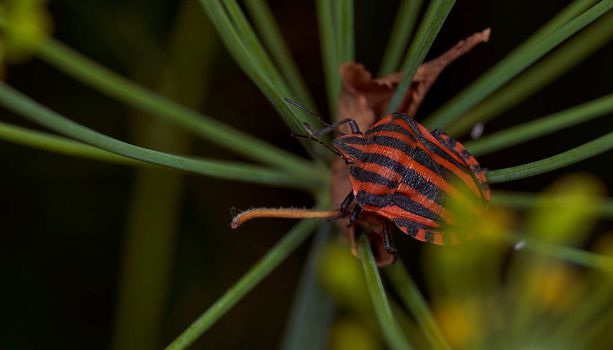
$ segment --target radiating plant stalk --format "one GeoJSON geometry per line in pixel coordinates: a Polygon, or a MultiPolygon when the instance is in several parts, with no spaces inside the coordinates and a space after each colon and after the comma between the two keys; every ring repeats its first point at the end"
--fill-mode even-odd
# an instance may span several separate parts
{"type": "Polygon", "coordinates": [[[379,70],[378,76],[383,76],[397,71],[401,60],[403,51],[406,47],[406,43],[410,41],[410,37],[413,31],[422,4],[422,0],[402,0],[397,13],[391,32],[388,43],[383,55],[381,66],[379,70]]]}
{"type": "Polygon", "coordinates": [[[153,115],[167,120],[201,137],[252,159],[259,161],[291,171],[299,170],[308,173],[313,173],[312,167],[308,166],[305,161],[294,155],[264,142],[252,136],[229,127],[214,119],[184,107],[162,96],[156,94],[100,66],[55,40],[49,40],[40,47],[38,54],[42,59],[66,73],[100,91],[129,105],[143,110],[153,115]]]}
{"type": "MultiPolygon", "coordinates": [[[[113,341],[113,350],[129,350],[161,348],[165,317],[174,264],[175,242],[181,227],[180,221],[185,178],[182,173],[165,171],[161,169],[140,169],[135,172],[135,178],[130,195],[124,239],[122,260],[113,341]]],[[[157,92],[193,109],[200,106],[209,89],[210,72],[218,43],[213,29],[202,12],[192,10],[187,2],[183,2],[175,21],[174,29],[168,45],[170,54],[164,68],[156,67],[152,70],[141,65],[131,67],[136,80],[143,80],[153,76],[152,72],[162,71],[157,92]],[[197,36],[188,35],[196,30],[203,34],[197,36]]],[[[191,142],[189,135],[183,130],[160,119],[151,120],[139,111],[135,111],[131,119],[135,120],[134,131],[136,143],[150,147],[181,154],[188,153],[191,142]]]]}
{"type": "Polygon", "coordinates": [[[252,289],[275,268],[309,236],[313,231],[318,223],[312,220],[310,221],[303,221],[297,225],[288,233],[259,261],[235,284],[218,300],[169,345],[165,348],[169,350],[186,349],[203,333],[212,325],[248,292],[252,289]]]}
{"type": "Polygon", "coordinates": [[[524,142],[529,141],[537,137],[555,132],[601,116],[613,113],[613,93],[605,96],[551,115],[536,119],[481,138],[477,140],[467,142],[464,144],[472,154],[478,156],[490,153],[499,150],[524,142]]]}
{"type": "Polygon", "coordinates": [[[489,171],[487,175],[489,182],[496,183],[515,180],[536,175],[561,168],[592,157],[609,150],[613,148],[613,131],[607,134],[593,140],[582,145],[556,155],[537,161],[521,165],[508,168],[489,171]]]}
{"type": "Polygon", "coordinates": [[[371,296],[374,309],[381,329],[387,344],[390,348],[395,350],[410,349],[412,348],[395,320],[386,295],[371,249],[370,243],[365,235],[362,235],[359,240],[359,245],[360,255],[369,291],[371,296]]]}
{"type": "Polygon", "coordinates": [[[304,187],[309,182],[314,185],[312,177],[305,177],[301,179],[296,175],[251,165],[209,160],[202,160],[164,153],[129,144],[112,138],[80,125],[58,114],[35,102],[3,83],[0,83],[0,104],[30,120],[51,129],[105,150],[131,158],[162,166],[209,176],[253,182],[266,183],[277,185],[284,184],[291,187],[304,187]]]}
{"type": "MultiPolygon", "coordinates": [[[[329,203],[327,185],[330,169],[323,166],[325,159],[319,146],[307,140],[301,142],[315,161],[308,161],[242,132],[157,94],[102,67],[50,38],[37,50],[40,58],[85,84],[117,100],[192,133],[210,142],[268,166],[263,166],[179,156],[137,146],[112,138],[85,127],[41,105],[4,83],[0,83],[0,104],[25,118],[76,140],[0,123],[0,138],[57,152],[134,166],[158,166],[226,179],[301,189],[316,194],[320,203],[329,203]]],[[[566,71],[610,40],[612,34],[611,17],[612,0],[575,0],[521,45],[426,120],[428,127],[450,127],[450,132],[461,133],[479,121],[489,120],[515,105],[566,71]],[[576,36],[558,49],[554,49],[576,34],[576,36]]],[[[200,0],[201,4],[231,56],[267,99],[294,133],[304,134],[304,122],[315,128],[320,126],[317,119],[287,102],[287,97],[314,109],[313,100],[268,5],[262,0],[245,1],[250,18],[243,13],[242,4],[235,0],[200,0]]],[[[400,6],[383,58],[380,74],[401,70],[404,75],[387,108],[388,112],[397,110],[415,74],[441,29],[455,2],[451,0],[434,0],[430,2],[403,59],[402,53],[416,23],[422,1],[405,0],[400,6]]],[[[166,349],[186,349],[261,281],[308,237],[320,223],[314,220],[303,220],[274,246],[271,250],[170,344],[166,349]]],[[[316,0],[325,81],[330,115],[334,116],[341,86],[338,69],[343,62],[355,60],[354,0],[329,1],[316,0]]],[[[611,94],[594,100],[465,144],[476,154],[486,154],[610,113],[613,108],[611,94]]],[[[285,347],[292,348],[304,343],[305,329],[319,325],[317,335],[322,338],[333,311],[326,294],[314,287],[313,264],[311,260],[301,283],[285,347]],[[325,308],[324,318],[318,317],[303,304],[308,301],[325,308]]],[[[393,313],[367,237],[363,235],[358,239],[361,262],[376,316],[386,343],[391,349],[409,349],[420,344],[408,341],[393,313]]],[[[554,170],[594,156],[613,148],[613,133],[609,133],[584,144],[548,158],[513,167],[489,171],[488,178],[491,183],[515,180],[554,170]]],[[[448,349],[452,347],[406,269],[400,264],[387,269],[389,280],[434,349],[448,349]]],[[[611,258],[575,248],[546,243],[513,235],[506,238],[510,244],[522,243],[529,250],[544,257],[550,257],[607,272],[613,265],[611,258]]],[[[492,203],[527,208],[535,207],[535,196],[493,191],[492,203]]],[[[613,205],[608,201],[598,207],[599,215],[613,217],[613,205]]],[[[323,339],[312,339],[314,344],[324,344],[323,339]]],[[[577,325],[569,324],[567,329],[575,329],[577,325]]]]}
{"type": "Polygon", "coordinates": [[[591,25],[560,47],[503,87],[491,96],[466,113],[446,129],[449,133],[458,135],[467,132],[478,122],[485,122],[503,113],[537,92],[606,44],[613,38],[613,13],[609,13],[591,25]]]}
{"type": "Polygon", "coordinates": [[[386,109],[386,114],[397,111],[410,85],[417,70],[424,60],[437,35],[441,29],[456,0],[433,0],[430,4],[411,43],[407,54],[401,68],[403,76],[395,92],[386,109]]]}
{"type": "Polygon", "coordinates": [[[547,35],[540,35],[537,31],[536,39],[532,38],[511,53],[459,94],[453,98],[423,122],[429,128],[444,128],[461,116],[465,112],[487,97],[511,79],[520,73],[564,41],[609,11],[613,6],[613,0],[603,0],[569,22],[547,35]]]}

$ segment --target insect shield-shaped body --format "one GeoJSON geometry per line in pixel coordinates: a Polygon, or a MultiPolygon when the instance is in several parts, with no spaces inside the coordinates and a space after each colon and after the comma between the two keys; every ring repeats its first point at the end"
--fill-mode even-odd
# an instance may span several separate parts
{"type": "Polygon", "coordinates": [[[372,212],[390,220],[403,232],[421,241],[439,244],[450,244],[459,243],[464,237],[459,234],[461,224],[457,214],[450,209],[450,199],[460,203],[461,207],[472,214],[479,215],[486,211],[490,196],[485,170],[481,168],[476,160],[461,144],[442,132],[435,131],[430,132],[407,115],[400,113],[394,113],[385,117],[375,124],[363,134],[358,130],[356,124],[352,125],[353,134],[341,136],[333,140],[332,144],[350,166],[351,191],[341,206],[341,210],[345,211],[351,202],[355,200],[356,204],[350,219],[351,224],[362,210],[372,212]]]}

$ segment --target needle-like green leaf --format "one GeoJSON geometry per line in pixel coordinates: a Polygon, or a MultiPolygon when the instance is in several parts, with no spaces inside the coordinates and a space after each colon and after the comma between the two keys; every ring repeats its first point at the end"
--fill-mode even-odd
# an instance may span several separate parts
{"type": "MultiPolygon", "coordinates": [[[[267,98],[291,130],[297,134],[305,134],[304,123],[308,123],[319,128],[319,121],[304,111],[297,109],[288,103],[285,98],[292,97],[287,86],[258,39],[239,6],[235,0],[224,0],[225,7],[219,0],[200,0],[201,4],[219,33],[226,47],[243,70],[254,82],[267,98]]],[[[316,158],[320,153],[314,148],[314,143],[307,140],[301,140],[302,145],[316,158]]]]}
{"type": "Polygon", "coordinates": [[[0,139],[43,150],[76,157],[120,164],[136,166],[151,166],[151,164],[128,158],[76,141],[67,138],[44,132],[29,129],[1,122],[0,123],[0,139]]]}
{"type": "Polygon", "coordinates": [[[45,61],[77,79],[108,95],[133,107],[144,110],[151,114],[169,121],[211,142],[234,151],[249,158],[294,172],[313,173],[313,167],[306,161],[288,152],[271,145],[252,136],[232,128],[214,119],[179,105],[164,97],[154,93],[149,90],[114,73],[70,49],[57,41],[49,40],[40,47],[38,54],[45,61]]]}
{"type": "Polygon", "coordinates": [[[331,228],[330,223],[321,226],[312,243],[309,255],[304,266],[294,299],[281,348],[285,350],[307,350],[324,348],[327,342],[330,326],[334,318],[335,309],[335,302],[333,297],[321,284],[318,272],[318,267],[320,263],[322,252],[329,241],[331,228]]]}
{"type": "Polygon", "coordinates": [[[384,53],[381,66],[379,72],[379,76],[383,76],[397,71],[401,60],[402,54],[406,47],[415,26],[416,21],[423,2],[422,0],[403,0],[400,5],[393,25],[388,43],[384,53]]]}
{"type": "MultiPolygon", "coordinates": [[[[539,194],[496,190],[492,192],[491,200],[492,204],[507,206],[509,207],[523,209],[531,209],[536,208],[539,202],[539,194]]],[[[608,199],[600,202],[595,210],[600,217],[607,218],[613,218],[613,199],[608,199]]]]}
{"type": "Polygon", "coordinates": [[[613,148],[613,131],[582,145],[548,158],[533,162],[513,167],[489,171],[487,176],[490,183],[494,183],[505,182],[528,177],[536,175],[561,168],[592,157],[604,152],[613,148]]]}
{"type": "Polygon", "coordinates": [[[412,348],[402,332],[392,313],[391,308],[378,271],[371,249],[370,243],[366,235],[362,235],[359,240],[359,246],[360,256],[368,287],[369,292],[373,303],[374,310],[377,316],[378,322],[386,342],[391,349],[398,350],[406,350],[412,348]]]}
{"type": "Polygon", "coordinates": [[[252,0],[244,2],[264,43],[277,64],[291,90],[301,102],[314,108],[314,102],[298,69],[280,29],[266,1],[262,0],[252,0]]]}
{"type": "Polygon", "coordinates": [[[446,349],[450,349],[432,315],[429,307],[424,297],[420,292],[418,287],[409,274],[402,260],[398,259],[393,265],[387,266],[384,270],[387,276],[405,305],[420,325],[421,329],[432,346],[434,350],[446,349]]]}
{"type": "Polygon", "coordinates": [[[424,60],[437,35],[455,3],[455,0],[433,0],[430,4],[413,40],[410,46],[406,57],[402,65],[403,76],[397,88],[386,109],[386,115],[397,110],[403,100],[417,70],[424,60]]]}
{"type": "Polygon", "coordinates": [[[316,4],[317,8],[322,58],[325,76],[330,115],[333,116],[336,114],[336,108],[337,100],[340,90],[340,79],[338,70],[340,64],[340,60],[337,49],[339,44],[336,39],[335,22],[332,7],[332,2],[325,0],[317,0],[316,4]]]}
{"type": "Polygon", "coordinates": [[[342,63],[354,60],[354,9],[354,0],[339,0],[340,8],[339,7],[340,17],[338,33],[339,41],[339,63],[342,63]]]}
{"type": "Polygon", "coordinates": [[[316,220],[306,220],[301,222],[297,225],[288,233],[259,261],[239,280],[229,289],[220,298],[169,345],[165,349],[170,350],[186,349],[212,325],[257,285],[306,239],[313,231],[318,223],[316,220]]]}
{"type": "Polygon", "coordinates": [[[534,239],[526,239],[516,235],[506,236],[507,241],[513,244],[520,244],[521,249],[527,249],[539,254],[557,258],[566,261],[574,263],[578,265],[591,268],[602,269],[606,271],[613,272],[613,257],[594,253],[575,248],[552,244],[548,243],[544,243],[534,239]]]}
{"type": "Polygon", "coordinates": [[[476,123],[487,121],[517,105],[572,68],[609,42],[613,36],[613,13],[610,13],[588,27],[534,66],[503,87],[493,95],[476,106],[447,128],[450,134],[460,135],[471,129],[476,123]]]}
{"type": "Polygon", "coordinates": [[[477,140],[467,142],[463,145],[474,155],[478,156],[486,154],[542,136],[592,119],[613,112],[613,93],[583,104],[519,125],[510,128],[481,138],[477,140]]]}
{"type": "Polygon", "coordinates": [[[564,41],[609,11],[613,6],[613,0],[603,0],[582,14],[548,35],[537,36],[537,40],[530,39],[485,73],[477,80],[429,117],[424,123],[429,128],[444,128],[468,110],[486,98],[503,85],[516,76],[564,41]]]}
{"type": "Polygon", "coordinates": [[[0,104],[31,121],[68,136],[110,152],[134,159],[179,170],[231,180],[238,180],[268,184],[307,188],[317,186],[317,178],[305,177],[298,174],[290,174],[277,170],[272,170],[252,165],[231,163],[222,161],[202,160],[169,154],[129,144],[102,134],[78,124],[50,110],[25,96],[4,83],[0,83],[0,104]]]}

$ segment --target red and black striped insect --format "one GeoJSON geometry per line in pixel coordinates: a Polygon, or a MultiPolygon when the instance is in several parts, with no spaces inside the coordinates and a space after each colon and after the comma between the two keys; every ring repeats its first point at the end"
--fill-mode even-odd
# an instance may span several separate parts
{"type": "MultiPolygon", "coordinates": [[[[435,130],[431,132],[407,115],[400,113],[393,113],[383,118],[364,133],[360,132],[357,123],[351,119],[345,119],[316,132],[310,132],[310,137],[316,139],[323,134],[336,130],[340,125],[348,123],[353,134],[342,135],[332,140],[333,149],[349,166],[352,190],[341,204],[341,214],[345,213],[353,201],[357,202],[349,218],[350,226],[356,220],[361,211],[369,211],[381,216],[393,223],[403,232],[421,241],[437,244],[455,244],[463,240],[452,228],[459,225],[454,214],[449,209],[446,201],[449,197],[461,201],[461,205],[478,216],[487,209],[490,193],[485,171],[479,165],[476,159],[459,143],[446,134],[435,130]]],[[[389,229],[385,224],[384,243],[387,250],[392,252],[389,229]]]]}

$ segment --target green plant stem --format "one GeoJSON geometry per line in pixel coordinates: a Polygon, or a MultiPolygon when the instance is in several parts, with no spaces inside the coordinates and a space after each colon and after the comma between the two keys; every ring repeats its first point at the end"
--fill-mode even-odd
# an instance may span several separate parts
{"type": "Polygon", "coordinates": [[[403,100],[417,70],[424,60],[437,35],[455,3],[455,0],[433,0],[430,4],[422,21],[410,46],[402,67],[403,76],[397,88],[386,109],[385,115],[396,111],[403,100]]]}
{"type": "Polygon", "coordinates": [[[586,267],[604,270],[609,272],[613,272],[613,257],[594,253],[575,248],[545,243],[539,241],[534,239],[528,239],[520,237],[517,235],[509,235],[504,238],[510,243],[515,244],[521,243],[523,247],[520,249],[527,249],[538,254],[552,257],[577,264],[578,265],[586,267]]]}
{"type": "Polygon", "coordinates": [[[281,348],[285,350],[300,350],[323,349],[327,343],[330,324],[333,320],[336,307],[333,296],[320,284],[318,273],[318,267],[320,263],[321,254],[329,241],[332,225],[326,224],[320,227],[319,231],[315,236],[296,291],[281,348]]]}
{"type": "Polygon", "coordinates": [[[474,108],[470,110],[459,119],[448,127],[447,131],[452,134],[458,135],[469,131],[476,123],[488,121],[494,117],[503,113],[535,93],[583,60],[608,43],[613,35],[613,13],[605,16],[578,34],[565,44],[524,73],[503,87],[492,96],[486,99],[474,108]]]}
{"type": "Polygon", "coordinates": [[[226,125],[209,117],[184,107],[116,74],[73,51],[59,42],[52,40],[47,40],[39,49],[38,54],[40,58],[78,80],[108,95],[133,107],[138,108],[158,117],[163,118],[176,125],[196,134],[209,141],[252,159],[297,173],[313,173],[313,167],[303,159],[226,125]]]}
{"type": "Polygon", "coordinates": [[[285,80],[294,94],[299,98],[301,102],[314,108],[314,102],[298,69],[280,29],[266,1],[262,0],[251,0],[245,2],[245,4],[264,43],[275,60],[284,76],[285,80]]]}
{"type": "Polygon", "coordinates": [[[359,239],[359,248],[361,261],[369,291],[381,330],[388,346],[392,349],[397,350],[403,350],[412,348],[403,334],[392,313],[391,308],[384,289],[371,249],[370,243],[366,235],[362,235],[359,239]]]}
{"type": "MultiPolygon", "coordinates": [[[[227,18],[232,19],[226,23],[237,33],[236,39],[240,40],[246,52],[253,61],[254,66],[262,72],[261,77],[269,81],[276,91],[282,94],[287,94],[289,90],[286,84],[277,68],[259,40],[257,36],[236,0],[217,0],[216,3],[221,5],[222,1],[225,6],[227,18]]],[[[231,28],[224,28],[225,31],[231,28]]],[[[219,7],[223,10],[223,6],[219,7]]]]}
{"type": "Polygon", "coordinates": [[[464,144],[469,151],[474,155],[478,156],[483,155],[545,135],[592,119],[609,113],[613,112],[613,93],[577,106],[519,125],[510,128],[481,138],[464,144]]]}
{"type": "Polygon", "coordinates": [[[461,92],[438,110],[423,123],[429,128],[444,128],[468,110],[487,97],[511,79],[520,73],[564,41],[609,11],[613,6],[613,0],[602,0],[591,8],[550,34],[537,37],[538,40],[530,39],[512,52],[504,59],[484,74],[475,82],[461,92]]]}
{"type": "Polygon", "coordinates": [[[327,0],[316,0],[317,9],[322,57],[325,76],[330,115],[333,116],[336,114],[336,106],[338,97],[340,90],[340,79],[338,71],[339,67],[339,60],[337,56],[337,45],[335,37],[334,22],[333,18],[331,2],[327,0]]]}
{"type": "Polygon", "coordinates": [[[1,122],[0,123],[0,139],[19,144],[43,150],[82,158],[125,165],[138,166],[151,166],[151,164],[125,157],[76,141],[49,133],[29,129],[1,122]]]}
{"type": "Polygon", "coordinates": [[[219,161],[201,160],[164,153],[129,144],[107,136],[80,125],[48,109],[3,83],[0,83],[0,104],[34,122],[45,126],[50,129],[110,152],[134,159],[158,165],[199,174],[231,180],[239,180],[257,183],[303,188],[317,186],[317,178],[301,177],[297,174],[290,174],[277,170],[267,169],[257,166],[219,161]]]}
{"type": "Polygon", "coordinates": [[[422,5],[423,0],[403,0],[400,5],[392,28],[387,46],[384,53],[378,76],[383,76],[397,71],[400,63],[402,54],[411,35],[415,26],[416,20],[422,5]]]}
{"type": "MultiPolygon", "coordinates": [[[[185,179],[185,174],[161,169],[138,169],[134,174],[129,196],[129,203],[126,207],[126,222],[123,237],[122,256],[118,274],[119,278],[112,343],[112,350],[145,350],[162,348],[169,291],[172,287],[172,281],[176,237],[180,231],[180,222],[185,179]]],[[[194,11],[189,0],[182,0],[169,41],[164,47],[168,53],[163,62],[151,61],[148,65],[132,62],[127,67],[135,81],[156,86],[156,92],[189,108],[197,108],[204,103],[211,84],[213,64],[219,47],[216,33],[202,11],[194,11]],[[198,31],[198,36],[190,35],[198,31]]],[[[132,122],[133,143],[178,154],[186,154],[190,150],[192,135],[160,118],[151,119],[140,110],[132,110],[129,117],[132,122]]],[[[142,39],[138,35],[127,40],[135,45],[142,39]]],[[[156,52],[143,51],[143,56],[155,58],[156,52]]]]}
{"type": "Polygon", "coordinates": [[[186,349],[212,325],[258,284],[306,239],[313,231],[318,223],[316,220],[304,220],[297,225],[280,241],[238,281],[220,298],[169,345],[165,348],[169,350],[186,349]]]}
{"type": "Polygon", "coordinates": [[[591,7],[600,0],[575,0],[569,4],[544,25],[527,40],[529,42],[536,42],[543,39],[591,7]]]}
{"type": "MultiPolygon", "coordinates": [[[[495,190],[497,191],[492,191],[491,202],[493,204],[507,206],[514,208],[527,209],[532,209],[538,206],[540,197],[537,194],[495,190]]],[[[600,203],[599,204],[596,209],[598,216],[609,219],[613,218],[613,199],[607,199],[600,203]]]]}
{"type": "Polygon", "coordinates": [[[451,349],[445,340],[432,315],[429,307],[426,301],[420,292],[418,287],[409,274],[402,260],[398,259],[394,264],[385,268],[384,271],[405,305],[413,315],[419,324],[423,332],[434,350],[443,349],[451,349]]]}
{"type": "MultiPolygon", "coordinates": [[[[288,88],[262,46],[235,0],[224,0],[225,8],[219,0],[200,0],[201,4],[220,35],[226,47],[243,70],[253,81],[281,116],[283,120],[295,134],[305,134],[304,123],[309,122],[314,128],[319,128],[319,121],[313,118],[307,113],[288,104],[284,98],[290,95],[288,88]]],[[[318,158],[321,153],[316,150],[312,141],[301,138],[301,143],[314,158],[318,158]]]]}
{"type": "Polygon", "coordinates": [[[490,183],[496,183],[510,181],[536,175],[564,167],[597,155],[613,148],[613,131],[582,145],[548,158],[533,162],[513,167],[489,171],[487,176],[490,183]]]}
{"type": "Polygon", "coordinates": [[[342,63],[350,61],[354,61],[354,0],[339,0],[340,8],[339,10],[341,19],[339,23],[338,31],[339,35],[338,47],[340,51],[338,56],[339,58],[339,63],[342,63]]]}

